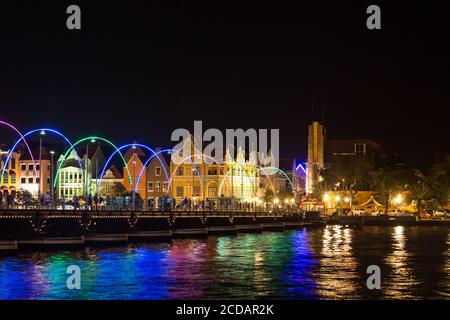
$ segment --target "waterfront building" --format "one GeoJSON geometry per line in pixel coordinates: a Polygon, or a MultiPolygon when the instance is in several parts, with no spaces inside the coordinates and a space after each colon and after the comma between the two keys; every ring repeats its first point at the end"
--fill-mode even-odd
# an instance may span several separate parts
{"type": "Polygon", "coordinates": [[[92,179],[93,191],[94,194],[97,193],[103,196],[117,196],[116,185],[119,184],[123,184],[123,177],[117,168],[113,165],[108,169],[105,172],[102,179],[96,178],[98,179],[92,179]]]}
{"type": "Polygon", "coordinates": [[[369,139],[353,139],[339,140],[327,139],[326,142],[326,157],[325,161],[328,163],[333,161],[337,157],[347,156],[356,157],[375,157],[380,154],[381,154],[382,150],[381,145],[378,143],[369,139]]]}
{"type": "MultiPolygon", "coordinates": [[[[19,166],[20,156],[21,156],[20,152],[13,152],[11,157],[8,163],[3,176],[1,177],[1,181],[0,185],[1,191],[5,194],[10,194],[15,192],[20,189],[20,173],[19,166]]],[[[2,169],[3,170],[8,152],[8,151],[4,150],[0,150],[0,173],[2,169]]]]}
{"type": "MultiPolygon", "coordinates": [[[[145,171],[145,177],[141,177],[141,179],[144,179],[146,187],[145,199],[153,199],[155,205],[159,203],[159,198],[168,195],[168,185],[170,177],[170,169],[168,163],[171,159],[167,159],[163,153],[158,154],[159,160],[156,156],[151,159],[145,171]]],[[[156,152],[160,152],[160,148],[156,148],[156,152]]]]}
{"type": "MultiPolygon", "coordinates": [[[[185,197],[197,200],[207,199],[216,201],[220,198],[233,198],[238,200],[252,202],[258,195],[258,190],[260,181],[260,177],[257,165],[257,160],[256,153],[250,155],[246,158],[244,151],[240,147],[235,156],[228,147],[225,153],[225,158],[223,163],[216,163],[207,158],[199,156],[194,165],[192,159],[186,159],[181,163],[174,163],[172,154],[172,160],[170,164],[170,172],[171,176],[170,193],[178,202],[185,197]]],[[[200,150],[195,150],[190,138],[186,139],[185,144],[191,144],[191,155],[201,154],[200,150]]]]}
{"type": "MultiPolygon", "coordinates": [[[[90,166],[90,162],[86,156],[81,160],[74,149],[73,149],[63,163],[57,177],[57,193],[59,197],[63,196],[67,199],[70,199],[74,196],[82,196],[90,192],[92,184],[92,176],[90,171],[84,169],[90,166]],[[79,159],[81,162],[81,169],[80,166],[79,159]]],[[[61,155],[57,163],[59,164],[63,159],[63,155],[61,155]]]]}
{"type": "Polygon", "coordinates": [[[131,192],[135,188],[143,200],[146,196],[146,169],[142,170],[147,156],[145,152],[138,146],[134,146],[129,148],[124,155],[124,158],[127,164],[127,167],[123,167],[123,184],[127,191],[131,192]],[[141,179],[140,179],[138,185],[137,182],[140,172],[142,171],[141,179]]]}
{"type": "Polygon", "coordinates": [[[41,153],[41,159],[39,162],[39,151],[33,152],[34,162],[33,161],[28,153],[22,153],[19,161],[20,177],[20,189],[29,191],[34,198],[38,198],[39,194],[39,190],[44,195],[51,192],[51,188],[52,178],[51,180],[52,164],[47,149],[42,146],[41,153]]]}

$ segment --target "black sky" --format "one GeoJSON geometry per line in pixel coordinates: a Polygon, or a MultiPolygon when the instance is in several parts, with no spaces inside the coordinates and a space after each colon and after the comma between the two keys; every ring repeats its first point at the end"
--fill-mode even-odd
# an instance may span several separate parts
{"type": "Polygon", "coordinates": [[[191,1],[172,5],[146,1],[96,2],[64,1],[44,3],[16,1],[0,6],[0,118],[15,123],[22,131],[45,126],[59,128],[75,139],[90,134],[103,135],[118,143],[137,141],[152,145],[169,146],[171,130],[181,127],[190,128],[195,120],[203,120],[205,127],[232,128],[280,128],[282,154],[299,159],[305,157],[307,124],[311,121],[311,108],[315,105],[316,117],[320,119],[322,106],[329,138],[369,138],[380,142],[388,152],[399,152],[406,160],[419,161],[430,158],[437,153],[449,152],[450,64],[449,60],[450,8],[448,1],[395,1],[395,3],[334,1],[330,2],[296,1],[296,6],[278,1],[253,3],[246,6],[241,2],[213,1],[202,3],[191,1]],[[77,3],[82,9],[82,31],[69,31],[66,27],[66,7],[77,3]],[[382,11],[382,30],[371,31],[366,28],[366,9],[369,4],[378,4],[382,11]]]}

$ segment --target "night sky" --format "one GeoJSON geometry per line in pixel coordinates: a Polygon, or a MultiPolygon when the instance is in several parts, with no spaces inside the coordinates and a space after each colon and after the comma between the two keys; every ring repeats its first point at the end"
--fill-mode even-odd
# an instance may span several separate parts
{"type": "MultiPolygon", "coordinates": [[[[381,143],[386,151],[398,153],[406,160],[417,163],[431,158],[436,154],[449,152],[450,64],[450,6],[448,1],[395,1],[395,3],[334,1],[330,2],[300,1],[294,6],[279,1],[254,3],[245,7],[241,1],[211,1],[202,3],[192,1],[170,6],[148,1],[88,1],[28,2],[14,1],[15,5],[2,3],[0,10],[0,118],[16,124],[23,132],[39,127],[48,126],[60,129],[74,139],[93,134],[105,136],[120,144],[135,140],[155,146],[170,146],[170,134],[176,128],[191,128],[194,120],[203,120],[204,127],[231,128],[280,128],[281,155],[305,159],[307,126],[311,120],[313,105],[318,121],[324,117],[329,138],[369,138],[381,143]],[[66,27],[66,7],[71,4],[80,5],[82,13],[82,31],[69,31],[66,27]],[[371,31],[366,28],[366,9],[369,4],[379,4],[382,14],[382,29],[371,31]]],[[[4,136],[8,131],[2,129],[0,133],[4,136]]]]}

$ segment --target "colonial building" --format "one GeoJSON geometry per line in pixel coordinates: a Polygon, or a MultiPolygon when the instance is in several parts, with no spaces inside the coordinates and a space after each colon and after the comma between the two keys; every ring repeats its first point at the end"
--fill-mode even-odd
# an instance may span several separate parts
{"type": "Polygon", "coordinates": [[[144,163],[147,156],[141,148],[136,146],[128,149],[124,156],[127,166],[123,168],[123,183],[127,191],[137,190],[141,198],[145,199],[146,195],[146,169],[142,170],[144,167],[144,163]],[[142,174],[140,180],[138,178],[142,171],[142,174]]]}
{"type": "Polygon", "coordinates": [[[258,196],[259,180],[259,174],[256,153],[250,155],[246,160],[243,150],[239,149],[235,157],[231,153],[228,148],[225,152],[224,164],[218,164],[206,157],[200,156],[201,152],[199,150],[195,150],[191,139],[186,139],[185,144],[191,145],[191,155],[200,155],[190,158],[185,158],[183,162],[174,161],[174,157],[183,158],[182,154],[173,154],[170,166],[171,181],[170,186],[170,193],[178,202],[185,197],[197,200],[209,199],[217,201],[219,197],[232,197],[244,201],[250,201],[258,196]]]}
{"type": "MultiPolygon", "coordinates": [[[[72,150],[68,157],[64,161],[58,174],[57,181],[57,193],[59,197],[64,196],[66,199],[75,196],[82,196],[86,194],[89,190],[92,184],[92,178],[90,170],[85,170],[86,164],[89,168],[90,162],[88,158],[80,159],[77,154],[75,150],[72,150]],[[86,189],[86,181],[89,187],[86,189]],[[81,163],[81,169],[80,166],[80,161],[81,163]]],[[[58,161],[58,165],[63,159],[62,154],[58,161]]]]}
{"type": "MultiPolygon", "coordinates": [[[[141,177],[141,179],[145,179],[147,187],[145,197],[147,199],[153,199],[155,204],[157,204],[159,198],[164,196],[168,194],[168,181],[170,178],[170,169],[168,164],[168,160],[163,153],[158,153],[159,159],[156,156],[151,159],[145,171],[145,177],[141,177]]],[[[156,149],[157,153],[161,149],[156,149]]]]}
{"type": "Polygon", "coordinates": [[[35,199],[38,197],[39,193],[44,194],[50,193],[52,189],[51,187],[52,181],[51,177],[52,173],[52,166],[50,154],[48,153],[47,149],[42,147],[41,152],[41,158],[39,161],[39,151],[34,152],[33,155],[35,162],[34,163],[28,153],[22,153],[19,166],[20,168],[20,188],[29,191],[35,199]]]}
{"type": "MultiPolygon", "coordinates": [[[[13,152],[11,157],[8,163],[3,176],[1,177],[1,181],[0,185],[1,191],[5,194],[10,194],[15,192],[20,189],[20,180],[19,161],[21,156],[19,152],[13,152]]],[[[0,173],[5,166],[6,156],[7,158],[8,151],[0,150],[0,173]]]]}
{"type": "Polygon", "coordinates": [[[92,179],[93,185],[93,194],[97,193],[103,196],[117,196],[116,185],[119,184],[123,184],[123,178],[121,174],[117,168],[113,165],[108,169],[106,170],[104,175],[103,175],[102,179],[92,179]]]}

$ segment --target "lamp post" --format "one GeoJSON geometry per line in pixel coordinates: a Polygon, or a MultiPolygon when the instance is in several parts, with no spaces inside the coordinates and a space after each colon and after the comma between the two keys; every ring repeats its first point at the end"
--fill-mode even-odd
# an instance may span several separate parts
{"type": "Polygon", "coordinates": [[[51,152],[50,150],[51,160],[51,180],[50,178],[51,186],[51,195],[52,203],[53,203],[55,199],[54,192],[54,188],[53,184],[54,180],[54,154],[56,153],[52,150],[51,152]]]}
{"type": "Polygon", "coordinates": [[[136,145],[134,145],[132,146],[133,152],[133,170],[132,189],[132,211],[136,210],[135,209],[135,202],[136,196],[135,192],[136,186],[136,157],[136,145]]]}
{"type": "Polygon", "coordinates": [[[40,202],[41,193],[42,175],[42,141],[44,134],[45,136],[45,131],[43,130],[40,131],[39,144],[39,174],[38,193],[38,198],[40,202]]]}

